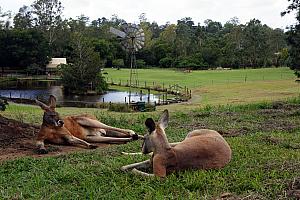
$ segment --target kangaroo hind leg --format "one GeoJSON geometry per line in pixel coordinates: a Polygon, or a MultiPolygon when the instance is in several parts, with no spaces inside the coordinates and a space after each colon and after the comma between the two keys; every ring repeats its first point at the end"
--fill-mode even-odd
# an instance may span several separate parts
{"type": "Polygon", "coordinates": [[[67,142],[75,146],[85,146],[86,148],[93,149],[98,147],[98,146],[91,144],[90,144],[87,142],[83,140],[73,136],[69,135],[68,134],[65,138],[67,142]]]}
{"type": "Polygon", "coordinates": [[[132,141],[132,138],[121,138],[109,137],[97,135],[92,135],[94,136],[87,136],[86,139],[88,142],[108,143],[121,144],[132,141]]]}
{"type": "Polygon", "coordinates": [[[102,123],[97,120],[92,119],[85,117],[76,117],[75,119],[77,123],[83,126],[94,128],[106,129],[104,130],[108,131],[112,131],[122,133],[125,135],[129,136],[127,137],[132,137],[133,135],[137,135],[134,132],[134,131],[127,129],[122,129],[110,126],[107,125],[102,123]]]}

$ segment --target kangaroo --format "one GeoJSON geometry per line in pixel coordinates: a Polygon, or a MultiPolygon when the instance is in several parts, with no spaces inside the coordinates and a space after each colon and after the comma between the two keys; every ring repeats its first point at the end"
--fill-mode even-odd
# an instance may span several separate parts
{"type": "Polygon", "coordinates": [[[125,143],[133,140],[137,140],[139,137],[134,131],[130,130],[113,127],[104,124],[98,121],[94,116],[90,115],[67,116],[62,120],[59,115],[55,110],[56,106],[56,98],[51,94],[49,100],[49,106],[37,100],[36,99],[36,103],[44,110],[43,121],[39,132],[37,136],[36,144],[38,148],[38,153],[44,154],[48,153],[44,145],[44,141],[56,144],[65,144],[65,143],[77,146],[81,146],[92,149],[93,148],[97,148],[97,146],[89,143],[89,142],[94,143],[104,142],[107,143],[125,143]]]}
{"type": "Polygon", "coordinates": [[[146,176],[151,176],[166,177],[166,175],[172,172],[193,169],[213,169],[222,168],[231,161],[231,148],[222,136],[217,132],[213,130],[203,129],[195,130],[188,133],[186,137],[182,142],[174,143],[169,143],[164,130],[168,126],[169,116],[168,110],[165,110],[157,124],[152,118],[148,118],[145,122],[145,124],[148,129],[149,133],[144,136],[144,141],[142,147],[142,153],[147,154],[152,153],[151,159],[141,162],[128,165],[121,167],[121,171],[131,171],[135,174],[146,176]],[[146,173],[140,170],[145,170],[150,168],[153,168],[153,174],[146,173]]]}

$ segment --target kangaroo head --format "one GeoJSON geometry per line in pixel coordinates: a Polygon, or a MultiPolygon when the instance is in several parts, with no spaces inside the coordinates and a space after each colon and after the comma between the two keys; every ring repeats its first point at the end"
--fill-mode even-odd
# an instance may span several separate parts
{"type": "Polygon", "coordinates": [[[37,105],[38,105],[44,110],[43,121],[43,125],[53,126],[58,127],[62,127],[64,123],[59,116],[58,112],[55,111],[56,105],[56,98],[52,95],[50,95],[49,100],[49,105],[47,105],[37,100],[36,101],[37,105]]]}
{"type": "Polygon", "coordinates": [[[169,115],[168,110],[164,110],[164,111],[159,121],[156,124],[152,118],[148,118],[145,122],[146,127],[148,128],[148,132],[144,137],[144,141],[142,147],[142,152],[145,154],[160,150],[162,148],[169,147],[169,144],[164,130],[168,125],[169,119],[169,115]]]}

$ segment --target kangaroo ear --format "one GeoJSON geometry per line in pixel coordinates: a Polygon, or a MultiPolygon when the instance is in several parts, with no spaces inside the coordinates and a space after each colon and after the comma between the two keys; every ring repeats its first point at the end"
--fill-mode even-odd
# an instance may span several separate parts
{"type": "Polygon", "coordinates": [[[165,129],[168,125],[169,119],[169,113],[167,109],[165,110],[164,111],[159,121],[159,123],[162,127],[163,128],[165,129]]]}
{"type": "Polygon", "coordinates": [[[49,110],[49,106],[48,106],[40,101],[36,99],[35,100],[36,104],[40,106],[42,109],[46,111],[49,110]]]}
{"type": "Polygon", "coordinates": [[[56,98],[52,95],[50,95],[49,100],[49,105],[50,109],[55,110],[56,106],[56,98]]]}
{"type": "Polygon", "coordinates": [[[155,129],[155,123],[153,119],[152,118],[148,118],[147,120],[146,118],[145,124],[149,131],[149,133],[152,133],[155,129]]]}

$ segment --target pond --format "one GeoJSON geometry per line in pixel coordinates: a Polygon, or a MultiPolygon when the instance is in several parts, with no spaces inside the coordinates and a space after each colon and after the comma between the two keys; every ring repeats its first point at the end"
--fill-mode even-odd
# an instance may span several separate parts
{"type": "MultiPolygon", "coordinates": [[[[105,94],[101,95],[65,95],[63,92],[63,87],[59,85],[59,83],[55,81],[24,81],[16,83],[18,82],[11,83],[0,88],[0,96],[10,98],[41,99],[48,99],[50,94],[54,95],[57,99],[58,103],[63,104],[65,103],[80,102],[92,103],[101,102],[124,103],[129,101],[129,92],[125,91],[109,90],[105,94]]],[[[150,95],[146,94],[142,94],[139,92],[131,92],[131,102],[135,102],[142,101],[153,103],[159,101],[159,96],[151,94],[150,95]]]]}

